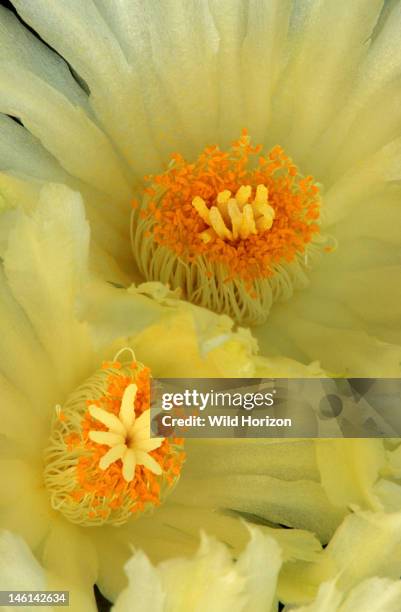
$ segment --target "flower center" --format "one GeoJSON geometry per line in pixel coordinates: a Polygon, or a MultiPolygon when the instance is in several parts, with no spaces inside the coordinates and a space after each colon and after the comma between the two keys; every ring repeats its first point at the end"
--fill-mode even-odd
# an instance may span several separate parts
{"type": "Polygon", "coordinates": [[[50,442],[45,454],[44,480],[50,495],[52,507],[60,512],[71,522],[87,526],[98,526],[104,524],[120,525],[160,504],[179,476],[184,458],[181,439],[150,438],[150,373],[148,368],[134,360],[127,363],[117,362],[107,363],[83,384],[71,394],[62,408],[58,407],[53,422],[50,442]]]}
{"type": "Polygon", "coordinates": [[[131,237],[134,256],[140,270],[147,280],[160,280],[175,289],[180,286],[186,298],[200,305],[231,316],[241,323],[259,323],[265,320],[274,301],[290,298],[294,290],[308,285],[308,271],[323,250],[332,250],[320,233],[319,221],[321,204],[319,189],[312,176],[303,177],[295,165],[278,145],[266,154],[261,154],[261,146],[252,147],[245,129],[241,137],[226,153],[215,146],[206,148],[195,162],[189,164],[180,154],[174,154],[167,170],[162,174],[146,178],[150,184],[146,189],[141,202],[134,202],[131,226],[131,237]]]}

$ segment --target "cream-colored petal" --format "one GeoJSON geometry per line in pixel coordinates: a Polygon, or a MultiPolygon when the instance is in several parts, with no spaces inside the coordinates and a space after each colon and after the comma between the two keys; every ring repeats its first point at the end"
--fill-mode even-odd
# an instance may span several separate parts
{"type": "Polygon", "coordinates": [[[62,186],[50,185],[42,190],[40,205],[31,216],[21,214],[17,224],[10,236],[8,249],[5,255],[5,268],[9,284],[15,297],[33,324],[35,331],[53,364],[56,380],[61,386],[64,393],[70,391],[89,371],[92,366],[92,351],[88,327],[77,320],[76,311],[77,292],[82,289],[87,273],[87,261],[89,238],[89,229],[86,221],[80,196],[62,186]]]}
{"type": "Polygon", "coordinates": [[[333,560],[335,565],[332,569],[334,576],[339,572],[337,583],[339,589],[348,591],[364,579],[376,576],[384,576],[389,578],[398,579],[401,572],[401,512],[389,514],[366,512],[348,515],[323,553],[326,561],[319,566],[319,570],[323,576],[325,569],[332,566],[333,560]]]}
{"type": "Polygon", "coordinates": [[[190,558],[174,558],[153,567],[143,553],[139,551],[130,559],[125,568],[129,582],[128,586],[118,598],[114,610],[120,612],[140,609],[145,611],[170,609],[178,612],[190,610],[214,612],[258,612],[272,609],[275,597],[277,576],[281,563],[280,549],[274,539],[255,529],[251,529],[251,540],[235,564],[228,547],[202,533],[200,546],[196,554],[190,558]],[[142,607],[138,608],[140,600],[142,607]]]}
{"type": "MultiPolygon", "coordinates": [[[[323,582],[327,585],[321,588],[317,602],[330,601],[334,591],[346,594],[367,579],[378,576],[398,580],[401,570],[401,513],[366,512],[356,512],[347,516],[339,527],[316,563],[286,565],[280,577],[284,601],[293,603],[311,601],[317,593],[319,584],[323,582]]],[[[320,606],[316,605],[312,610],[320,611],[320,606]]]]}
{"type": "MultiPolygon", "coordinates": [[[[33,555],[30,549],[22,538],[8,531],[0,530],[0,589],[9,591],[46,590],[47,584],[45,573],[43,569],[33,555]]],[[[35,609],[33,606],[28,606],[24,609],[31,611],[35,609]]]]}
{"type": "Polygon", "coordinates": [[[254,358],[255,370],[255,376],[259,376],[265,378],[270,378],[274,377],[283,378],[324,378],[329,374],[320,367],[319,361],[315,361],[308,364],[307,365],[295,360],[280,356],[270,357],[265,357],[259,356],[254,358]]]}
{"type": "MultiPolygon", "coordinates": [[[[325,132],[341,111],[348,112],[343,100],[353,91],[355,84],[355,75],[368,51],[368,40],[376,23],[382,7],[380,0],[374,0],[367,6],[364,0],[357,0],[350,5],[344,0],[334,3],[314,1],[293,6],[286,52],[288,57],[274,101],[276,112],[273,118],[271,140],[279,142],[290,149],[293,156],[300,161],[311,157],[318,160],[323,147],[314,149],[312,143],[325,132]],[[347,19],[343,19],[344,11],[348,6],[347,19]]],[[[325,141],[324,155],[327,151],[334,143],[325,141]]]]}
{"type": "Polygon", "coordinates": [[[210,475],[251,474],[268,475],[275,478],[287,481],[297,481],[303,479],[317,482],[321,479],[316,458],[315,440],[310,440],[254,439],[188,439],[184,442],[187,454],[183,478],[185,478],[185,472],[190,471],[192,477],[204,474],[205,467],[204,462],[206,456],[208,460],[208,474],[210,475]]]}
{"type": "Polygon", "coordinates": [[[176,377],[194,376],[201,377],[217,377],[221,376],[232,377],[253,377],[255,369],[252,358],[255,347],[255,341],[247,330],[241,330],[236,333],[232,333],[232,321],[227,317],[222,317],[205,309],[190,306],[181,308],[174,313],[170,311],[171,316],[158,324],[149,327],[133,339],[133,346],[139,358],[151,368],[153,376],[176,377]],[[171,353],[175,355],[174,361],[170,357],[171,353]]]}
{"type": "Polygon", "coordinates": [[[25,128],[10,118],[0,113],[0,132],[1,136],[0,145],[0,164],[2,168],[7,168],[19,173],[37,178],[63,182],[65,178],[65,174],[57,162],[46,150],[36,138],[25,128]]]}
{"type": "MultiPolygon", "coordinates": [[[[44,181],[62,183],[80,192],[83,196],[92,231],[91,258],[92,267],[96,272],[100,269],[104,278],[114,278],[122,284],[129,284],[131,277],[122,277],[115,262],[113,271],[102,270],[102,258],[106,259],[109,252],[123,266],[129,258],[131,269],[131,251],[129,243],[127,216],[130,202],[118,200],[115,196],[110,202],[110,197],[100,193],[86,184],[70,176],[31,134],[28,130],[9,118],[0,114],[0,167],[7,168],[14,174],[22,175],[24,180],[9,174],[0,174],[0,209],[3,204],[3,197],[7,206],[20,207],[29,212],[35,208],[39,199],[39,193],[44,181]],[[32,177],[31,181],[24,177],[32,177]]],[[[2,239],[3,227],[0,232],[0,253],[4,252],[1,242],[7,243],[9,229],[2,239]]],[[[2,227],[5,222],[2,216],[2,227]]]]}
{"type": "MultiPolygon", "coordinates": [[[[367,329],[377,324],[392,325],[397,325],[401,318],[401,265],[377,265],[373,264],[369,269],[363,269],[345,274],[341,284],[341,294],[337,293],[337,299],[346,296],[350,311],[360,319],[364,321],[367,329]]],[[[379,243],[376,251],[385,253],[389,260],[392,254],[392,247],[379,243]]],[[[396,250],[400,251],[397,245],[396,250]]]]}
{"type": "Polygon", "coordinates": [[[400,581],[394,581],[383,578],[372,578],[362,582],[352,590],[344,602],[341,607],[341,612],[365,612],[369,610],[369,612],[401,612],[401,585],[400,581]]]}
{"type": "Polygon", "coordinates": [[[6,506],[19,503],[20,499],[25,493],[29,495],[38,485],[40,478],[40,473],[30,466],[28,462],[19,458],[5,459],[2,457],[0,461],[0,485],[2,493],[0,504],[2,508],[6,506]]]}
{"type": "MultiPolygon", "coordinates": [[[[366,59],[358,69],[358,77],[353,83],[353,90],[350,98],[328,127],[327,131],[315,150],[313,159],[331,174],[338,166],[340,174],[351,162],[357,162],[364,158],[367,152],[372,153],[398,133],[400,117],[397,101],[399,94],[399,84],[398,77],[401,62],[398,35],[401,19],[401,10],[397,3],[387,5],[377,35],[371,39],[371,43],[366,49],[366,59]],[[363,138],[363,134],[368,127],[370,138],[363,138]]],[[[371,8],[376,11],[376,3],[371,8]]]]}
{"type": "Polygon", "coordinates": [[[49,529],[50,519],[50,507],[44,491],[39,489],[39,484],[37,483],[37,490],[27,491],[19,498],[18,503],[11,504],[0,508],[0,524],[2,528],[12,531],[21,535],[33,551],[40,546],[49,529]],[[27,513],[27,504],[29,504],[29,513],[27,513]]]}
{"type": "Polygon", "coordinates": [[[60,389],[54,375],[54,370],[51,362],[43,347],[39,342],[34,326],[18,304],[8,285],[3,268],[0,268],[0,282],[2,297],[0,304],[0,326],[2,341],[2,352],[0,356],[0,369],[4,378],[25,396],[35,414],[44,420],[49,418],[49,407],[56,403],[60,389]],[[52,375],[49,378],[49,371],[52,375]]]}
{"type": "Polygon", "coordinates": [[[324,583],[320,586],[316,597],[310,605],[295,608],[293,612],[336,612],[340,610],[340,605],[343,600],[343,595],[336,587],[335,581],[331,581],[324,583]]]}
{"type": "Polygon", "coordinates": [[[24,20],[35,28],[46,41],[64,57],[87,83],[91,92],[90,102],[100,121],[106,128],[118,148],[127,158],[140,176],[154,170],[160,159],[155,148],[138,76],[128,63],[114,34],[92,1],[83,4],[77,0],[71,0],[68,5],[56,5],[48,0],[38,0],[35,6],[24,0],[16,0],[14,4],[24,20]]]}
{"type": "Polygon", "coordinates": [[[118,597],[112,609],[113,612],[163,612],[165,599],[165,594],[163,590],[161,578],[144,553],[139,550],[128,562],[125,567],[126,573],[129,580],[129,585],[118,597]]]}
{"type": "Polygon", "coordinates": [[[69,173],[112,197],[117,195],[121,199],[130,200],[130,189],[124,175],[122,165],[106,136],[88,116],[81,107],[76,106],[50,85],[16,63],[0,61],[0,111],[6,114],[17,115],[23,120],[24,124],[69,173]],[[49,122],[49,116],[54,119],[49,122]]]}
{"type": "Polygon", "coordinates": [[[265,3],[254,2],[248,14],[248,26],[245,38],[242,43],[241,52],[241,72],[242,96],[244,101],[243,118],[243,125],[248,127],[251,135],[255,142],[264,142],[269,129],[275,128],[271,123],[274,99],[277,94],[276,84],[283,67],[282,61],[284,49],[287,43],[286,37],[288,30],[291,11],[294,5],[290,0],[273,0],[265,3]]]}
{"type": "Polygon", "coordinates": [[[364,581],[354,587],[348,595],[340,591],[336,586],[336,580],[323,583],[319,588],[318,594],[312,603],[303,607],[290,608],[295,612],[384,612],[400,612],[401,608],[401,585],[399,581],[394,581],[383,578],[376,577],[364,581]]]}
{"type": "Polygon", "coordinates": [[[190,608],[192,603],[194,608],[200,610],[207,609],[211,612],[227,612],[231,610],[238,612],[242,610],[248,594],[247,583],[248,576],[244,567],[245,572],[238,571],[238,566],[234,566],[230,553],[226,546],[202,533],[200,546],[196,554],[192,558],[186,559],[178,558],[163,562],[158,568],[162,578],[162,582],[168,603],[173,609],[184,610],[190,608]]]}
{"type": "Polygon", "coordinates": [[[238,556],[245,546],[248,540],[248,534],[243,522],[231,515],[227,515],[208,508],[202,508],[194,506],[189,510],[187,504],[177,504],[169,497],[166,502],[151,516],[143,516],[140,525],[137,521],[127,524],[125,537],[135,543],[135,547],[144,550],[154,563],[174,557],[194,554],[198,548],[200,531],[202,530],[222,541],[226,541],[235,555],[238,556]]]}
{"type": "Polygon", "coordinates": [[[99,283],[91,288],[89,309],[84,313],[98,329],[101,337],[112,342],[116,335],[123,336],[133,334],[132,345],[139,359],[151,367],[154,377],[159,372],[164,376],[193,376],[195,372],[197,376],[221,376],[242,377],[253,376],[255,369],[251,358],[256,351],[256,343],[249,330],[241,329],[233,333],[233,322],[227,316],[220,316],[208,310],[178,301],[177,296],[158,297],[166,295],[166,288],[158,283],[146,283],[146,293],[141,286],[129,288],[128,292],[115,290],[99,283]],[[178,358],[172,360],[168,357],[172,350],[178,358]],[[160,286],[160,293],[155,287],[150,292],[148,285],[160,286]],[[149,300],[148,294],[154,298],[149,300]]]}
{"type": "MultiPolygon", "coordinates": [[[[151,558],[155,562],[177,556],[182,557],[192,555],[195,551],[198,543],[199,529],[203,530],[228,544],[234,557],[239,558],[249,539],[244,523],[233,516],[216,510],[193,507],[188,512],[188,506],[173,504],[170,499],[151,517],[144,517],[139,527],[138,521],[129,525],[129,533],[137,548],[143,549],[151,558]]],[[[292,568],[296,567],[295,577],[299,574],[298,565],[303,566],[301,559],[308,561],[307,568],[313,562],[318,562],[320,557],[320,545],[310,532],[258,526],[266,535],[276,540],[283,552],[283,560],[289,562],[284,565],[292,568]]],[[[285,600],[289,584],[294,584],[294,575],[289,578],[279,582],[278,589],[278,596],[280,600],[285,600]]],[[[302,591],[303,597],[307,591],[302,584],[302,591]]]]}
{"type": "MultiPolygon", "coordinates": [[[[318,321],[323,317],[325,325],[314,321],[311,311],[300,317],[296,310],[296,301],[295,303],[280,306],[271,317],[268,324],[255,331],[261,346],[261,351],[268,350],[274,342],[279,350],[286,348],[285,352],[290,356],[305,363],[318,360],[324,370],[340,376],[357,377],[399,377],[401,370],[401,347],[394,344],[382,342],[358,328],[345,328],[341,324],[337,325],[327,322],[325,311],[313,313],[318,321]]],[[[329,302],[329,306],[335,310],[334,304],[329,302]]]]}
{"type": "Polygon", "coordinates": [[[154,139],[158,149],[166,155],[179,150],[186,155],[196,155],[202,147],[215,141],[219,109],[216,73],[216,52],[220,41],[208,4],[173,2],[156,5],[135,0],[111,6],[107,0],[97,0],[97,5],[116,35],[130,63],[135,69],[135,73],[146,101],[147,120],[151,122],[157,117],[158,130],[154,130],[154,139]],[[174,32],[174,45],[171,40],[170,32],[174,32]]]}
{"type": "MultiPolygon", "coordinates": [[[[363,198],[356,205],[351,207],[343,221],[335,225],[335,235],[340,245],[353,246],[355,251],[359,252],[363,248],[366,252],[366,247],[361,245],[361,239],[370,240],[377,240],[383,243],[383,247],[399,244],[399,235],[398,228],[401,223],[401,209],[399,205],[399,195],[396,189],[376,194],[372,194],[367,198],[363,198]]],[[[371,251],[365,254],[372,265],[378,265],[381,252],[371,251]]],[[[342,248],[336,251],[341,258],[342,248]]]]}
{"type": "Polygon", "coordinates": [[[386,512],[398,512],[401,507],[401,485],[385,478],[380,478],[373,487],[373,492],[380,504],[381,509],[386,512]]]}
{"type": "Polygon", "coordinates": [[[244,607],[244,612],[264,612],[270,609],[274,609],[274,604],[276,600],[277,581],[282,562],[282,554],[280,546],[274,538],[267,535],[253,526],[250,530],[250,540],[247,547],[238,560],[236,568],[240,574],[247,576],[246,585],[246,590],[248,597],[246,604],[244,607]]]}
{"type": "Polygon", "coordinates": [[[108,283],[94,281],[89,284],[83,311],[84,318],[89,321],[104,345],[111,345],[117,337],[137,336],[142,331],[158,321],[169,312],[156,300],[145,295],[134,287],[130,287],[128,291],[117,290],[108,283]]]}
{"type": "Polygon", "coordinates": [[[172,501],[192,507],[213,507],[237,512],[261,517],[268,521],[302,529],[307,529],[317,534],[322,541],[327,542],[345,515],[344,509],[336,508],[330,503],[322,487],[319,483],[301,479],[291,482],[260,474],[244,474],[232,473],[220,475],[196,474],[184,469],[178,486],[171,495],[172,501]]]}
{"type": "Polygon", "coordinates": [[[46,443],[48,436],[48,428],[46,418],[38,418],[38,414],[32,405],[29,398],[22,393],[4,376],[0,374],[0,394],[2,398],[2,406],[0,409],[0,433],[8,438],[12,443],[9,453],[11,457],[15,455],[14,444],[17,443],[20,451],[19,453],[28,459],[35,456],[43,447],[46,443]]]}
{"type": "Polygon", "coordinates": [[[379,477],[380,470],[385,466],[385,452],[382,440],[350,439],[341,439],[337,440],[315,440],[317,458],[322,480],[322,484],[331,502],[336,505],[345,507],[355,504],[362,508],[380,510],[381,504],[374,492],[373,487],[379,477]]]}
{"type": "Polygon", "coordinates": [[[347,170],[324,194],[324,225],[328,227],[346,218],[348,213],[352,211],[353,207],[364,199],[368,199],[387,183],[398,180],[400,176],[401,138],[398,136],[386,144],[378,151],[347,170]]]}
{"type": "Polygon", "coordinates": [[[42,562],[47,572],[49,590],[66,590],[70,592],[70,612],[97,612],[97,606],[95,600],[93,587],[97,577],[97,570],[98,562],[94,546],[82,529],[65,521],[56,519],[52,523],[52,530],[43,545],[42,562]]]}
{"type": "Polygon", "coordinates": [[[73,77],[69,68],[65,61],[29,31],[12,12],[0,7],[0,60],[16,63],[44,81],[50,82],[54,87],[74,104],[83,108],[87,111],[89,110],[88,98],[86,94],[73,77]]]}
{"type": "Polygon", "coordinates": [[[97,581],[96,583],[102,594],[110,601],[116,601],[118,595],[126,586],[127,580],[123,569],[125,564],[132,555],[132,546],[137,546],[133,539],[124,526],[116,529],[112,526],[105,526],[98,530],[88,530],[91,541],[96,549],[99,567],[97,581]]]}
{"type": "Polygon", "coordinates": [[[265,535],[271,536],[280,546],[283,562],[293,563],[297,561],[317,562],[320,560],[322,552],[322,546],[317,537],[310,531],[294,529],[286,529],[274,527],[262,526],[257,526],[262,530],[265,535]]]}

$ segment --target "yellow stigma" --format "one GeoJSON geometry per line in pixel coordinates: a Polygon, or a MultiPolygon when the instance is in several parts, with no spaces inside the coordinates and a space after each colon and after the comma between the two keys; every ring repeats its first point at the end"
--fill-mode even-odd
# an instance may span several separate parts
{"type": "Polygon", "coordinates": [[[137,361],[122,363],[116,361],[105,365],[69,396],[63,407],[57,406],[52,428],[49,445],[45,453],[44,481],[49,492],[52,507],[63,514],[71,522],[87,526],[98,526],[104,524],[120,525],[160,504],[179,476],[183,461],[182,440],[150,437],[150,371],[137,361]]]}
{"type": "Polygon", "coordinates": [[[232,242],[239,239],[244,240],[251,235],[269,230],[272,226],[275,215],[273,207],[268,204],[268,188],[260,183],[256,188],[254,197],[251,201],[252,189],[251,185],[241,186],[233,198],[230,190],[224,190],[218,193],[215,204],[209,208],[203,198],[196,196],[192,201],[192,205],[206,224],[212,229],[198,233],[205,244],[218,237],[232,242]]]}
{"type": "Polygon", "coordinates": [[[125,481],[130,482],[134,479],[136,465],[142,465],[155,474],[160,475],[162,471],[160,466],[149,453],[162,445],[164,438],[150,438],[150,421],[149,410],[145,411],[137,418],[133,407],[135,403],[138,388],[136,384],[131,384],[126,387],[123,395],[118,416],[93,404],[88,409],[90,416],[105,426],[109,431],[90,430],[89,439],[100,445],[106,445],[109,449],[99,462],[100,469],[105,470],[112,464],[119,460],[122,460],[122,475],[125,481]]]}

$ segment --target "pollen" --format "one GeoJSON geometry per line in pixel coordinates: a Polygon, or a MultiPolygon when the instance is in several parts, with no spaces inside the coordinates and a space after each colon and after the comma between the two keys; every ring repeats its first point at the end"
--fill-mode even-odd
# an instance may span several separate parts
{"type": "Polygon", "coordinates": [[[161,504],[179,477],[185,456],[181,439],[151,437],[150,406],[150,392],[151,378],[149,369],[135,360],[125,362],[115,361],[105,364],[77,389],[70,396],[62,407],[56,406],[49,445],[45,453],[44,480],[49,493],[52,507],[63,514],[71,522],[86,526],[98,526],[103,524],[120,525],[154,509],[161,504]]]}
{"type": "Polygon", "coordinates": [[[170,285],[172,289],[181,288],[186,298],[197,304],[229,315],[242,324],[256,324],[265,321],[274,302],[289,298],[295,290],[307,286],[309,271],[322,254],[328,239],[321,235],[319,222],[321,207],[320,189],[312,176],[303,176],[296,165],[279,145],[264,154],[260,145],[252,147],[247,131],[243,130],[241,138],[233,143],[228,151],[223,151],[216,145],[207,147],[194,162],[189,163],[179,154],[174,154],[165,173],[146,178],[149,184],[131,216],[131,241],[136,263],[147,280],[157,280],[170,285]]]}

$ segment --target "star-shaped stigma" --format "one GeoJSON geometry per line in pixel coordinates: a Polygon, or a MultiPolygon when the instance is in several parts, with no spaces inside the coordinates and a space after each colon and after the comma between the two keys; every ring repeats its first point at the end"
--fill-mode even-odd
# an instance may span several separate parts
{"type": "Polygon", "coordinates": [[[118,416],[103,409],[93,404],[89,406],[88,411],[92,417],[107,427],[109,431],[89,431],[89,438],[96,443],[111,447],[100,460],[99,467],[103,470],[107,469],[111,464],[121,459],[122,463],[122,476],[128,483],[134,479],[136,465],[142,465],[155,474],[160,475],[162,470],[159,464],[148,452],[160,447],[165,438],[150,438],[150,411],[146,410],[136,419],[134,406],[137,390],[137,384],[131,384],[126,387],[123,395],[118,416]]]}

